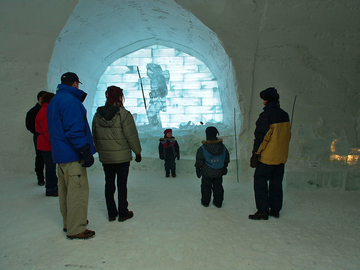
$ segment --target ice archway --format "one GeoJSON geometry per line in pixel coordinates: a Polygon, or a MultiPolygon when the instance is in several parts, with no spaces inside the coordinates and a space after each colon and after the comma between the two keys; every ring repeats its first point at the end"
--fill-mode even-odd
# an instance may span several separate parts
{"type": "MultiPolygon", "coordinates": [[[[224,116],[223,120],[225,124],[232,125],[234,108],[239,111],[235,76],[231,62],[229,58],[216,35],[194,16],[171,0],[165,2],[153,0],[127,1],[120,2],[115,0],[105,1],[91,1],[79,0],[78,4],[74,10],[56,42],[48,73],[48,84],[50,89],[55,89],[63,72],[72,71],[77,73],[83,83],[82,87],[88,94],[85,104],[88,110],[88,116],[91,117],[96,90],[101,76],[110,64],[123,56],[148,46],[157,44],[177,49],[193,56],[205,63],[217,79],[222,104],[226,104],[223,108],[224,116]]],[[[241,113],[236,116],[241,123],[241,113]]]]}
{"type": "Polygon", "coordinates": [[[100,78],[92,110],[94,115],[99,106],[103,106],[106,102],[105,93],[108,86],[113,85],[120,86],[124,91],[126,109],[133,114],[137,126],[145,126],[158,129],[169,128],[178,128],[202,123],[222,123],[223,115],[222,106],[219,94],[217,80],[205,64],[194,57],[175,49],[162,46],[154,45],[124,56],[111,64],[100,78]]]}

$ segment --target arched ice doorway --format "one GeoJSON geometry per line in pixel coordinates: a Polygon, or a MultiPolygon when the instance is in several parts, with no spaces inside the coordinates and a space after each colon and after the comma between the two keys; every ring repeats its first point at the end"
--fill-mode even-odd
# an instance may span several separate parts
{"type": "Polygon", "coordinates": [[[92,113],[94,114],[99,106],[103,106],[106,102],[105,93],[108,86],[114,85],[122,88],[125,98],[125,108],[132,113],[139,131],[149,128],[154,129],[174,128],[178,129],[191,123],[193,125],[201,123],[223,123],[223,114],[217,80],[205,64],[194,57],[175,49],[157,45],[153,45],[122,57],[111,64],[100,78],[97,88],[92,113]]]}
{"type": "MultiPolygon", "coordinates": [[[[174,48],[193,56],[203,62],[217,79],[221,103],[227,105],[223,107],[223,123],[233,128],[234,110],[240,112],[237,95],[236,83],[234,71],[230,60],[216,35],[189,12],[171,0],[165,2],[154,0],[124,1],[113,0],[103,1],[95,1],[79,0],[78,4],[71,15],[56,42],[48,72],[48,83],[49,89],[55,89],[60,80],[61,74],[68,71],[76,72],[83,83],[82,89],[89,94],[84,104],[88,111],[88,117],[91,122],[92,108],[94,103],[96,90],[101,76],[109,65],[118,59],[128,54],[149,46],[156,44],[174,48]]],[[[236,117],[237,129],[241,129],[242,115],[238,113],[236,117]]]]}

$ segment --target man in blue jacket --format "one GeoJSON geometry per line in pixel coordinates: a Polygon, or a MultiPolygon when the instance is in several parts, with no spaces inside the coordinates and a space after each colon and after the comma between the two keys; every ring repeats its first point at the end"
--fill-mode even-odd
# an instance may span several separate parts
{"type": "Polygon", "coordinates": [[[92,166],[94,162],[93,155],[95,151],[89,126],[86,115],[86,110],[82,103],[86,97],[86,93],[78,88],[80,83],[78,76],[74,73],[68,72],[61,76],[61,84],[58,85],[56,94],[49,104],[47,111],[47,116],[52,155],[54,162],[58,164],[58,184],[60,209],[63,219],[64,229],[69,239],[87,239],[95,236],[95,232],[90,230],[86,229],[87,221],[87,214],[89,194],[89,187],[86,168],[92,166]]]}
{"type": "Polygon", "coordinates": [[[290,123],[288,114],[280,108],[279,99],[280,97],[275,88],[271,87],[260,92],[260,97],[263,101],[264,106],[263,111],[256,122],[255,136],[252,154],[250,161],[250,167],[255,168],[254,179],[254,186],[256,206],[258,210],[255,214],[249,215],[249,219],[256,220],[268,220],[269,215],[279,219],[279,213],[282,208],[283,196],[282,184],[285,164],[288,157],[289,143],[291,135],[290,130],[290,123]]]}

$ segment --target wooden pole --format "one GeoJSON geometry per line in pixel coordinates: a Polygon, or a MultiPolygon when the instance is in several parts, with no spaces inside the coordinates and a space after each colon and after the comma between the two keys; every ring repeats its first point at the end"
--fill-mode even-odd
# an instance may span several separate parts
{"type": "Polygon", "coordinates": [[[144,100],[144,104],[146,112],[147,114],[147,108],[146,101],[143,88],[142,80],[138,66],[137,65],[137,69],[140,80],[142,92],[143,100],[144,100]]]}
{"type": "Polygon", "coordinates": [[[237,140],[236,125],[235,109],[234,107],[234,126],[235,142],[235,148],[236,164],[236,171],[237,179],[237,183],[239,183],[238,165],[238,161],[237,148],[237,140]]]}
{"type": "Polygon", "coordinates": [[[293,105],[291,117],[291,122],[290,125],[291,123],[290,129],[291,131],[293,119],[294,109],[297,96],[296,94],[294,100],[293,105]]]}

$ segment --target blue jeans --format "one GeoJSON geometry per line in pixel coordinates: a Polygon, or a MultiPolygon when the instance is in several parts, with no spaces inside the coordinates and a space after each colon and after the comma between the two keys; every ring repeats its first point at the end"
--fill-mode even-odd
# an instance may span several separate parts
{"type": "Polygon", "coordinates": [[[46,185],[45,183],[46,192],[46,196],[50,196],[58,192],[58,179],[56,173],[56,165],[53,161],[52,156],[50,151],[41,151],[41,153],[43,157],[45,165],[45,179],[46,185]]]}

